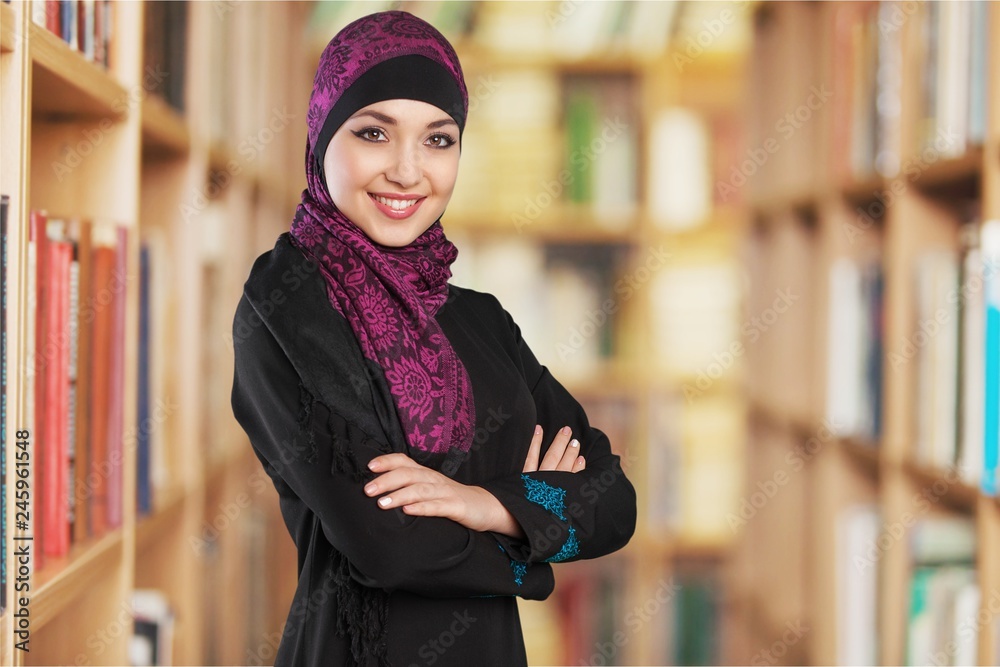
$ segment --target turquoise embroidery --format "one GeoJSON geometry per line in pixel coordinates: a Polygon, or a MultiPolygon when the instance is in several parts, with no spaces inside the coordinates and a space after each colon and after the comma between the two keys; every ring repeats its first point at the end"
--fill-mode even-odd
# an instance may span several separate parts
{"type": "Polygon", "coordinates": [[[549,558],[543,560],[547,562],[559,562],[567,560],[575,556],[579,553],[579,543],[576,536],[576,532],[574,527],[570,526],[568,536],[560,551],[549,558]]]}
{"type": "Polygon", "coordinates": [[[564,508],[566,490],[552,486],[543,481],[533,479],[523,472],[521,476],[527,491],[527,499],[545,508],[560,519],[565,521],[564,508]]]}
{"type": "Polygon", "coordinates": [[[511,560],[511,566],[514,573],[514,578],[515,582],[519,587],[523,582],[523,577],[526,573],[527,567],[526,563],[511,560]]]}

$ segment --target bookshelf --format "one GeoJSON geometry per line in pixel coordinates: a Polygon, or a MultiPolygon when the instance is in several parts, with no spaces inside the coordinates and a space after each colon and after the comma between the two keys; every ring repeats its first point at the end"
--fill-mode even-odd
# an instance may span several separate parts
{"type": "Polygon", "coordinates": [[[943,311],[940,330],[921,339],[920,325],[936,312],[935,289],[971,284],[961,268],[965,238],[1000,216],[1000,87],[994,71],[983,77],[979,99],[970,91],[977,60],[995,64],[1000,56],[995,41],[962,32],[981,25],[988,36],[1000,34],[1000,13],[995,4],[850,2],[757,4],[750,66],[757,93],[748,112],[748,145],[752,150],[780,136],[778,149],[748,182],[752,226],[744,249],[753,278],[747,313],[760,313],[780,286],[790,286],[803,296],[749,352],[750,438],[744,492],[748,497],[770,481],[778,483],[742,529],[730,576],[739,609],[740,641],[732,646],[732,660],[746,663],[778,643],[768,664],[943,664],[996,664],[1000,653],[1000,627],[994,614],[1000,583],[1000,501],[968,476],[962,436],[976,420],[963,417],[963,402],[983,401],[982,389],[968,388],[960,359],[973,358],[959,336],[969,334],[966,308],[943,311]],[[926,551],[942,526],[973,526],[969,551],[948,560],[938,553],[934,565],[972,579],[979,592],[978,604],[942,584],[928,584],[926,551]],[[953,609],[951,646],[935,638],[925,610],[953,609]],[[793,133],[777,135],[775,121],[804,110],[793,133]],[[781,642],[787,624],[801,623],[810,630],[794,642],[781,642]],[[809,107],[808,98],[818,85],[828,87],[828,101],[809,107]],[[957,125],[956,138],[939,134],[943,123],[957,125]],[[980,18],[969,21],[961,13],[981,10],[980,18]],[[948,260],[935,259],[930,253],[943,250],[948,260]]]}
{"type": "MultiPolygon", "coordinates": [[[[13,500],[15,431],[36,431],[34,398],[25,383],[36,344],[29,337],[29,213],[44,209],[51,219],[86,220],[94,228],[122,227],[126,230],[123,331],[122,406],[116,422],[121,442],[121,523],[100,534],[72,538],[68,553],[31,564],[27,610],[30,653],[13,647],[19,605],[12,587],[18,569],[8,550],[6,604],[0,619],[0,663],[7,665],[64,664],[128,664],[134,615],[132,591],[152,588],[164,594],[173,614],[173,664],[243,664],[255,656],[266,661],[268,632],[283,622],[281,602],[291,597],[287,581],[260,583],[251,572],[267,570],[270,559],[295,560],[277,538],[287,534],[272,500],[255,481],[258,466],[227,406],[231,380],[230,315],[258,247],[280,230],[297,200],[296,168],[304,135],[303,117],[311,78],[287,73],[307,70],[306,52],[292,36],[303,30],[308,10],[297,3],[190,3],[170,9],[157,3],[111,2],[108,67],[96,63],[46,27],[46,2],[0,3],[0,59],[3,162],[0,191],[10,196],[7,289],[9,366],[6,422],[9,500],[13,500]],[[140,514],[135,499],[141,487],[138,439],[146,432],[152,458],[151,509],[140,514]],[[143,400],[139,323],[142,306],[149,308],[148,406],[143,400]],[[152,40],[169,38],[170,66],[157,74],[152,40]],[[140,279],[140,252],[150,253],[148,283],[140,279]]],[[[35,531],[13,530],[16,507],[7,502],[8,548],[35,531]]],[[[48,444],[31,439],[32,461],[45,460],[48,444]]],[[[33,466],[30,479],[34,493],[40,469],[33,466]]]]}

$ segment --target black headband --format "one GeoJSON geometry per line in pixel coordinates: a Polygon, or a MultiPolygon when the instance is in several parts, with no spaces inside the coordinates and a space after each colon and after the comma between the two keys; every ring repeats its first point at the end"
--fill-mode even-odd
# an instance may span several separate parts
{"type": "Polygon", "coordinates": [[[333,135],[348,118],[361,108],[377,102],[392,99],[413,99],[434,105],[446,112],[458,125],[460,142],[466,119],[462,94],[457,82],[447,69],[433,59],[420,55],[414,54],[391,58],[370,68],[345,90],[327,116],[317,138],[313,151],[324,185],[326,181],[323,165],[327,146],[333,135]]]}

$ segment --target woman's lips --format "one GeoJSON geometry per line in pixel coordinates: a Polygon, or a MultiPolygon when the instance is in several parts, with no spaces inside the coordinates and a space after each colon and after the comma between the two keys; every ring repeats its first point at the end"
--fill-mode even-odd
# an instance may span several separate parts
{"type": "MultiPolygon", "coordinates": [[[[369,192],[369,197],[380,211],[388,217],[399,220],[407,218],[414,214],[426,197],[419,198],[414,203],[403,209],[398,210],[381,202],[373,195],[369,192]]],[[[406,201],[401,199],[400,201],[406,201]]]]}

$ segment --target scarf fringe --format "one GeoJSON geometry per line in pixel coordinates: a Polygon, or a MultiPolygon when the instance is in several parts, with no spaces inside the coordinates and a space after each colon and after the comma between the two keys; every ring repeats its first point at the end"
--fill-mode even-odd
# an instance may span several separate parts
{"type": "MultiPolygon", "coordinates": [[[[369,667],[372,657],[378,667],[391,667],[387,655],[388,593],[384,590],[362,586],[351,577],[349,560],[335,548],[331,548],[331,569],[337,608],[337,634],[350,640],[351,653],[354,663],[351,667],[369,667]]],[[[339,472],[346,474],[354,481],[359,482],[374,476],[365,466],[360,465],[354,450],[347,439],[341,436],[339,430],[334,423],[334,414],[331,410],[328,425],[331,436],[332,454],[331,474],[339,472]]],[[[314,405],[317,400],[300,381],[300,409],[298,417],[298,425],[307,439],[305,462],[315,463],[318,458],[314,429],[310,427],[314,405]]]]}

